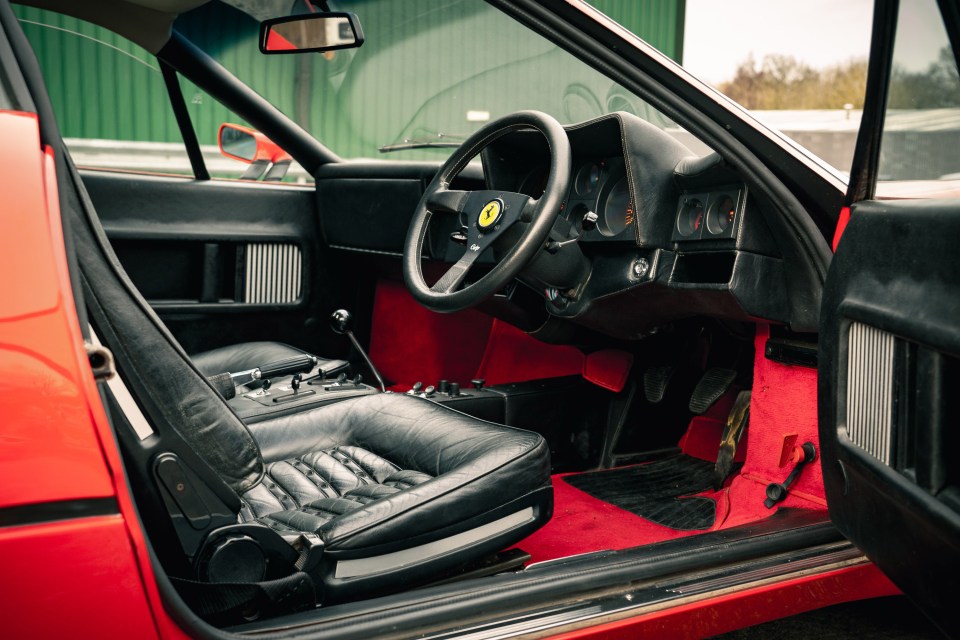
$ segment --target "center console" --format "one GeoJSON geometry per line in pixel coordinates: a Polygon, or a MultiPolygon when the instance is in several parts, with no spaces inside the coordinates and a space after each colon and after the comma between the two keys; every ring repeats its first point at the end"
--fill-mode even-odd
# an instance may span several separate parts
{"type": "Polygon", "coordinates": [[[227,401],[230,406],[245,423],[254,423],[280,416],[315,408],[353,397],[378,393],[378,389],[363,383],[359,375],[349,380],[344,373],[334,379],[326,378],[317,373],[312,376],[297,381],[297,376],[283,378],[276,383],[263,385],[256,389],[238,387],[235,396],[227,401]]]}

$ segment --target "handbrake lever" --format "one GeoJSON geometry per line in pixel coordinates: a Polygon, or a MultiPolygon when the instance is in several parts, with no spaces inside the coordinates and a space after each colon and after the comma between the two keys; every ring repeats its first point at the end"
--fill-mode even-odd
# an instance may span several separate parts
{"type": "Polygon", "coordinates": [[[314,368],[318,361],[315,357],[305,354],[301,354],[270,363],[260,367],[236,373],[229,373],[235,386],[247,384],[256,380],[267,379],[308,372],[314,368]]]}

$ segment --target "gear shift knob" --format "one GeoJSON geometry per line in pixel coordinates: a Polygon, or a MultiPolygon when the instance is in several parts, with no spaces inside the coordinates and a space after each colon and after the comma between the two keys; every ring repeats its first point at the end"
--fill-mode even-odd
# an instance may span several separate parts
{"type": "Polygon", "coordinates": [[[330,324],[333,331],[338,334],[343,334],[347,332],[351,329],[352,321],[352,314],[345,309],[338,309],[331,314],[330,319],[330,324]]]}
{"type": "MultiPolygon", "coordinates": [[[[330,324],[332,329],[335,333],[347,336],[355,350],[361,355],[371,371],[376,378],[382,391],[386,391],[383,379],[368,355],[354,335],[351,329],[352,321],[352,316],[350,312],[344,309],[338,309],[331,314],[330,319],[330,324]]],[[[355,385],[359,385],[361,377],[357,376],[355,380],[355,385]]],[[[346,380],[345,374],[341,374],[346,380]]],[[[342,382],[338,377],[338,382],[342,382]]]]}

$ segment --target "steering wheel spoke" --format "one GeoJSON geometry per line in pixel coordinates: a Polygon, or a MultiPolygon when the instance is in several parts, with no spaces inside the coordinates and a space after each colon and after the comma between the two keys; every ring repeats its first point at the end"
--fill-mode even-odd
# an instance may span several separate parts
{"type": "Polygon", "coordinates": [[[426,203],[426,208],[433,213],[450,213],[459,214],[463,209],[464,204],[471,193],[467,191],[443,189],[427,194],[426,203]]]}
{"type": "Polygon", "coordinates": [[[456,291],[465,278],[480,252],[479,250],[475,250],[468,248],[464,255],[449,269],[440,278],[430,289],[434,293],[447,294],[456,291]]]}
{"type": "Polygon", "coordinates": [[[528,223],[532,221],[540,203],[539,199],[532,198],[528,196],[521,196],[525,198],[520,209],[519,218],[520,222],[528,223]]]}

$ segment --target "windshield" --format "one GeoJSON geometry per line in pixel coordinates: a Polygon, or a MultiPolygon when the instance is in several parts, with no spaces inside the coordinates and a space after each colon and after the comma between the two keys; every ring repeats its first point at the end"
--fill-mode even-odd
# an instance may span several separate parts
{"type": "MultiPolygon", "coordinates": [[[[353,0],[330,3],[330,9],[356,12],[365,32],[365,43],[358,49],[264,57],[258,50],[259,19],[310,9],[301,1],[267,3],[232,0],[211,2],[178,18],[176,28],[343,158],[384,158],[414,160],[441,160],[453,152],[451,148],[487,122],[521,109],[541,109],[564,123],[582,122],[611,111],[628,111],[678,136],[689,146],[694,141],[667,118],[616,83],[488,5],[474,0],[353,0]]],[[[657,25],[673,20],[662,46],[668,48],[682,21],[681,11],[657,19],[657,25]]]]}

